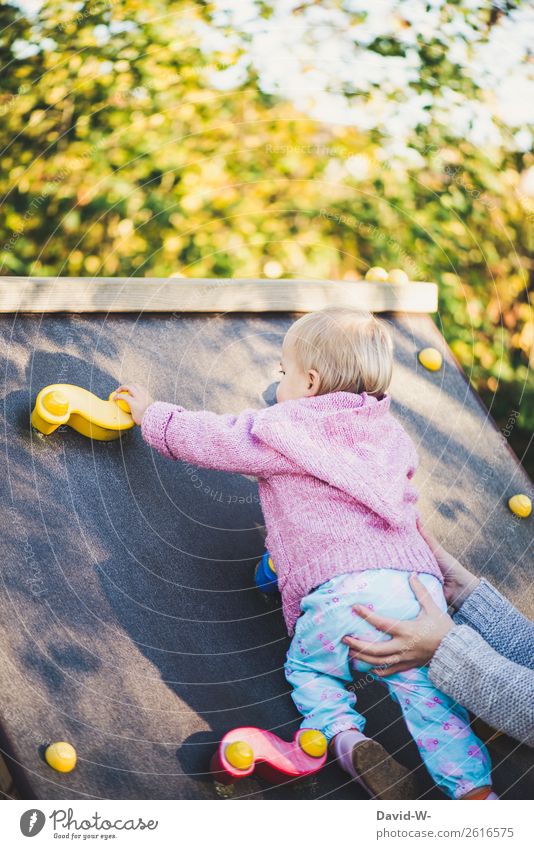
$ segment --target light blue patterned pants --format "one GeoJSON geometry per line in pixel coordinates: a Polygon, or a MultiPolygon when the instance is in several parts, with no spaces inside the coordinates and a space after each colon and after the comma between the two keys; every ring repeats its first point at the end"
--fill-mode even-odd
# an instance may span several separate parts
{"type": "MultiPolygon", "coordinates": [[[[385,617],[397,619],[415,619],[420,608],[409,584],[409,572],[380,569],[339,576],[325,583],[305,597],[301,603],[302,614],[297,621],[294,636],[287,654],[285,674],[293,689],[293,699],[304,720],[301,727],[319,729],[329,739],[342,730],[354,728],[363,731],[366,719],[356,711],[356,695],[344,685],[353,681],[347,647],[341,640],[349,634],[369,640],[384,640],[389,638],[352,612],[353,604],[364,605],[385,617]]],[[[417,743],[422,759],[435,782],[449,797],[458,798],[476,788],[491,784],[491,764],[485,745],[472,733],[466,710],[432,685],[425,667],[394,674],[384,679],[390,694],[399,704],[409,731],[417,743]]],[[[420,574],[420,579],[443,611],[447,607],[440,582],[431,574],[420,574]]],[[[353,668],[377,680],[368,664],[356,661],[353,668]]]]}

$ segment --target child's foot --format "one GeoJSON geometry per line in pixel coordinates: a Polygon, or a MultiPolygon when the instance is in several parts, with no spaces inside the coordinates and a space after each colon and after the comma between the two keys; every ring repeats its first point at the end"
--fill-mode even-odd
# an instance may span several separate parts
{"type": "Polygon", "coordinates": [[[341,732],[334,737],[330,744],[330,751],[337,760],[340,766],[360,784],[372,798],[385,800],[416,799],[420,795],[418,786],[410,771],[391,757],[383,746],[354,729],[341,732]]]}

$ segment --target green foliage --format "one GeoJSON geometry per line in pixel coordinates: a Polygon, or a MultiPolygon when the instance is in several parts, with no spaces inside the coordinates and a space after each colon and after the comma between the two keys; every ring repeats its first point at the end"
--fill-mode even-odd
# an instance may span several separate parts
{"type": "MultiPolygon", "coordinates": [[[[281,276],[356,279],[371,265],[404,268],[413,278],[438,281],[440,290],[439,325],[471,380],[503,427],[514,409],[520,413],[512,438],[519,452],[534,424],[533,346],[532,289],[532,206],[517,192],[518,172],[534,164],[533,156],[503,149],[482,150],[454,134],[436,118],[416,129],[410,142],[416,165],[386,157],[381,132],[366,133],[349,126],[326,126],[262,89],[251,63],[246,81],[228,90],[213,88],[212,74],[234,66],[243,56],[243,45],[206,50],[198,33],[211,22],[211,4],[97,0],[74,4],[47,0],[35,19],[26,20],[10,5],[0,7],[0,58],[2,69],[0,104],[4,139],[0,167],[0,260],[3,274],[28,275],[242,277],[281,276]],[[12,49],[16,41],[36,45],[32,56],[12,49]]],[[[447,87],[476,96],[476,86],[448,56],[446,41],[437,38],[417,43],[423,69],[411,89],[416,93],[447,87]]],[[[367,49],[388,57],[403,53],[393,38],[377,38],[367,49]]],[[[267,19],[273,10],[263,2],[260,13],[267,19]]]]}

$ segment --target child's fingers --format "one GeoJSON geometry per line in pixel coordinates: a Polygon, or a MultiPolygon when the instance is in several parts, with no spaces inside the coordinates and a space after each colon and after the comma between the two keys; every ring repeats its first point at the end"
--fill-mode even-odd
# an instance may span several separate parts
{"type": "Polygon", "coordinates": [[[125,390],[129,390],[140,391],[142,388],[140,384],[136,382],[130,382],[130,381],[125,384],[121,384],[118,388],[118,390],[124,389],[125,390]]]}
{"type": "Polygon", "coordinates": [[[130,399],[137,397],[139,393],[139,389],[136,384],[128,384],[119,386],[114,392],[113,396],[116,400],[121,392],[124,394],[125,392],[128,397],[124,400],[132,400],[130,399]]]}

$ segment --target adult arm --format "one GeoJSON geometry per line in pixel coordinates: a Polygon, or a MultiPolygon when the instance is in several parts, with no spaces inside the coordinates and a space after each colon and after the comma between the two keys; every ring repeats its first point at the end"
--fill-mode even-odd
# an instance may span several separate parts
{"type": "Polygon", "coordinates": [[[466,625],[478,632],[485,641],[500,654],[517,664],[534,669],[534,623],[521,614],[494,586],[482,578],[480,583],[469,595],[453,616],[454,623],[461,626],[466,625]]]}
{"type": "Polygon", "coordinates": [[[385,678],[394,673],[430,662],[429,675],[435,686],[479,716],[492,726],[529,745],[534,746],[534,671],[518,664],[501,655],[485,641],[481,634],[464,624],[458,625],[436,605],[428,592],[415,575],[410,575],[410,584],[421,606],[421,612],[414,620],[389,620],[358,605],[354,610],[377,629],[391,635],[391,640],[372,642],[347,637],[343,640],[349,645],[351,657],[372,664],[377,677],[385,678]]]}
{"type": "Polygon", "coordinates": [[[477,631],[492,647],[505,657],[530,669],[534,668],[534,623],[526,618],[491,584],[487,580],[477,578],[438,542],[439,541],[419,523],[419,530],[433,552],[444,578],[444,592],[448,602],[456,611],[453,617],[455,623],[459,625],[465,624],[477,631]]]}
{"type": "Polygon", "coordinates": [[[482,635],[463,623],[454,627],[444,636],[432,658],[429,668],[429,676],[435,686],[467,708],[494,728],[499,729],[515,739],[530,746],[534,746],[534,671],[505,658],[487,643],[482,635]]]}

